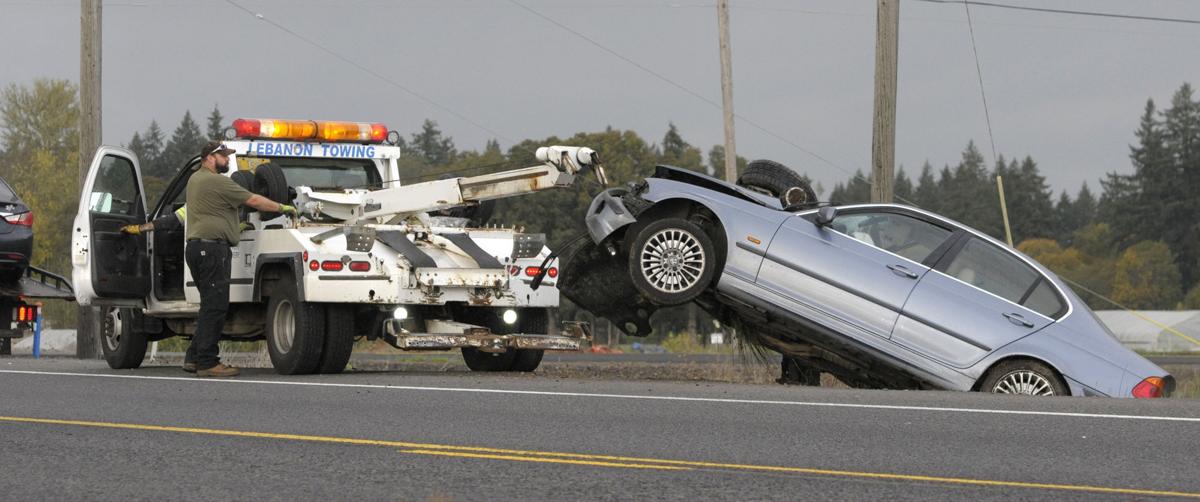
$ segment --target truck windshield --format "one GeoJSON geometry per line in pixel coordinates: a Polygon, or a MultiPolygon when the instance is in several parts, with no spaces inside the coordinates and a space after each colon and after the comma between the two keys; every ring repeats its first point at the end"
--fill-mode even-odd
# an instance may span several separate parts
{"type": "Polygon", "coordinates": [[[280,167],[283,171],[289,186],[307,186],[317,190],[338,190],[351,188],[380,189],[382,181],[374,161],[367,159],[332,159],[285,157],[251,158],[238,158],[239,163],[245,161],[251,163],[253,168],[269,163],[280,167]]]}

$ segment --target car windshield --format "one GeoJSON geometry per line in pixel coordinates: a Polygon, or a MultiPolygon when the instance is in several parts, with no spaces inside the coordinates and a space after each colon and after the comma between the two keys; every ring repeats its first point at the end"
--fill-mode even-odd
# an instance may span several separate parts
{"type": "Polygon", "coordinates": [[[315,190],[338,190],[354,188],[375,189],[381,188],[381,182],[374,161],[367,159],[329,159],[294,157],[273,157],[269,158],[253,157],[238,157],[239,169],[248,170],[254,169],[261,165],[270,163],[282,169],[289,186],[307,186],[315,190]]]}

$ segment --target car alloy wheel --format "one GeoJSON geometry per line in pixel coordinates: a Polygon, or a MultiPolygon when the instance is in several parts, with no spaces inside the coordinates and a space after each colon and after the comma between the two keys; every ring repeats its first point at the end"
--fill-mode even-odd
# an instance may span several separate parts
{"type": "Polygon", "coordinates": [[[1016,370],[1003,375],[991,388],[991,393],[1004,394],[1013,394],[1037,396],[1056,396],[1054,385],[1045,377],[1031,370],[1016,370]]]}
{"type": "Polygon", "coordinates": [[[640,251],[641,270],[644,278],[653,288],[666,293],[676,293],[690,289],[699,281],[704,271],[707,258],[698,238],[688,231],[676,228],[669,228],[657,232],[648,239],[640,251]]]}

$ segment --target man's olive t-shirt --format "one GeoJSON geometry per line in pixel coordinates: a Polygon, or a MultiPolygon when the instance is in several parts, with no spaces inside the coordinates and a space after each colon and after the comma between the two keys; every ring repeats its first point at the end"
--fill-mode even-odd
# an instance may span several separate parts
{"type": "Polygon", "coordinates": [[[186,239],[222,239],[233,245],[239,242],[238,208],[253,195],[230,178],[201,167],[189,179],[186,191],[186,239]]]}

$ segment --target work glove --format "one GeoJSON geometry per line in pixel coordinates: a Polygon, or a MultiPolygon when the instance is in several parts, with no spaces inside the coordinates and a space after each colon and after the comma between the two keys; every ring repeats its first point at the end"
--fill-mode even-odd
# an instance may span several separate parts
{"type": "Polygon", "coordinates": [[[239,225],[239,232],[244,232],[252,228],[250,224],[247,222],[240,222],[239,225]]]}
{"type": "Polygon", "coordinates": [[[281,204],[279,209],[279,213],[292,215],[297,215],[297,209],[291,205],[281,204]]]}
{"type": "Polygon", "coordinates": [[[134,224],[133,225],[129,225],[121,227],[120,231],[125,234],[135,235],[139,235],[142,233],[140,225],[134,224]]]}

